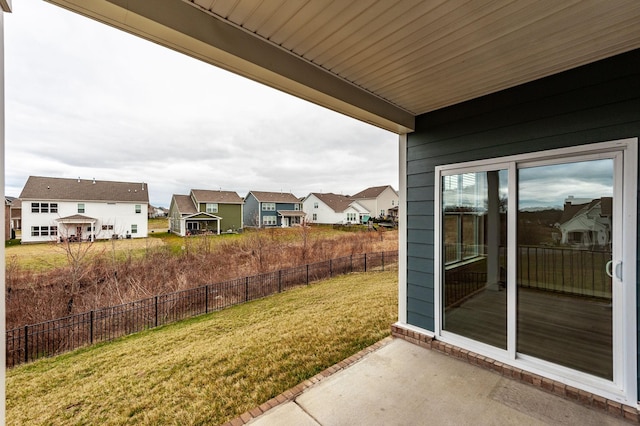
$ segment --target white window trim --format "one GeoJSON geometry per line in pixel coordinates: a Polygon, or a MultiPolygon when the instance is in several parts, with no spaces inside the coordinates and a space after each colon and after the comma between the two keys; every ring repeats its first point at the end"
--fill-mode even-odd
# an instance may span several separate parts
{"type": "MultiPolygon", "coordinates": [[[[480,342],[450,333],[442,330],[441,281],[443,254],[441,244],[441,177],[445,175],[506,169],[509,174],[509,190],[508,211],[517,212],[517,197],[515,192],[518,167],[563,163],[569,160],[586,160],[604,158],[614,158],[624,153],[622,167],[614,167],[614,180],[625,185],[616,184],[614,197],[622,200],[622,212],[614,220],[614,226],[624,228],[624,237],[620,243],[621,258],[614,260],[620,263],[625,283],[636,283],[637,208],[636,203],[638,171],[638,137],[491,159],[439,166],[435,167],[434,204],[434,310],[434,333],[437,339],[468,349],[496,360],[631,406],[638,406],[637,379],[637,340],[636,285],[614,286],[613,345],[623,349],[614,352],[614,380],[610,381],[541,360],[515,353],[516,341],[515,313],[508,315],[507,351],[480,342]]],[[[508,217],[508,263],[515,265],[517,244],[516,235],[516,215],[511,213],[508,217]]],[[[508,293],[508,306],[516,306],[516,290],[510,287],[508,293]]],[[[508,268],[508,282],[511,287],[516,281],[516,268],[508,268]]]]}

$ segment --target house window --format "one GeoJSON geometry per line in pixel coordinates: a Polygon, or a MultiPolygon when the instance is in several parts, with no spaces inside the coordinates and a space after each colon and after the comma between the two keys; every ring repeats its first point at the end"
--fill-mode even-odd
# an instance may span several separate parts
{"type": "Polygon", "coordinates": [[[206,212],[209,213],[217,213],[218,211],[218,203],[207,203],[206,206],[206,212]]]}
{"type": "Polygon", "coordinates": [[[276,216],[264,216],[263,219],[263,225],[268,226],[272,226],[277,225],[277,220],[276,216]]]}
{"type": "Polygon", "coordinates": [[[135,213],[137,214],[141,213],[141,206],[140,204],[136,204],[135,207],[135,213]]]}
{"type": "Polygon", "coordinates": [[[347,213],[347,221],[350,222],[355,222],[356,220],[356,213],[347,213]]]}
{"type": "Polygon", "coordinates": [[[49,204],[47,203],[41,203],[40,206],[40,213],[48,213],[49,211],[49,204]]]}
{"type": "Polygon", "coordinates": [[[39,203],[31,203],[31,209],[32,213],[39,213],[40,210],[39,203]]]}
{"type": "Polygon", "coordinates": [[[37,237],[40,236],[57,236],[57,226],[32,226],[31,229],[31,236],[37,237]]]}
{"type": "Polygon", "coordinates": [[[313,221],[317,221],[317,214],[315,213],[313,213],[312,218],[313,221]]]}
{"type": "Polygon", "coordinates": [[[394,206],[395,204],[395,200],[391,200],[391,206],[394,206]]]}
{"type": "Polygon", "coordinates": [[[56,203],[51,203],[50,206],[50,212],[53,213],[57,213],[58,211],[58,204],[56,203]]]}
{"type": "Polygon", "coordinates": [[[77,213],[85,213],[85,204],[83,203],[78,203],[77,206],[77,213]]]}
{"type": "Polygon", "coordinates": [[[299,211],[300,209],[300,204],[296,204],[295,203],[294,208],[295,211],[299,211]]]}
{"type": "Polygon", "coordinates": [[[313,205],[314,209],[316,209],[318,208],[318,202],[314,202],[314,207],[313,205]]]}
{"type": "Polygon", "coordinates": [[[265,211],[275,211],[276,209],[276,204],[274,203],[262,203],[262,210],[265,211]]]}
{"type": "Polygon", "coordinates": [[[113,225],[102,225],[101,229],[104,231],[107,230],[112,230],[114,229],[113,225]]]}
{"type": "Polygon", "coordinates": [[[132,224],[131,227],[131,234],[137,234],[138,229],[137,228],[137,224],[132,224]]]}

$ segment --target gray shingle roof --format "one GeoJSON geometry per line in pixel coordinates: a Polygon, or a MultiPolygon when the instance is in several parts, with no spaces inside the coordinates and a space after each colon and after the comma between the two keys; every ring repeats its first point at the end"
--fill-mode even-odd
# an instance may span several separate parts
{"type": "Polygon", "coordinates": [[[198,213],[198,211],[191,198],[189,195],[183,195],[173,194],[173,200],[174,200],[179,213],[182,215],[187,215],[191,214],[198,213]]]}
{"type": "Polygon", "coordinates": [[[57,200],[82,201],[134,202],[148,203],[149,199],[147,184],[140,182],[124,182],[93,180],[73,179],[30,176],[25,184],[19,198],[25,200],[57,200]]]}
{"type": "Polygon", "coordinates": [[[231,191],[202,190],[193,189],[192,188],[191,192],[198,203],[214,203],[237,204],[242,204],[243,202],[242,198],[235,192],[231,191]]]}
{"type": "Polygon", "coordinates": [[[343,195],[331,193],[311,193],[313,195],[328,206],[337,213],[342,212],[347,209],[354,200],[349,197],[343,195]]]}
{"type": "Polygon", "coordinates": [[[269,192],[253,191],[248,192],[253,195],[259,202],[289,203],[300,203],[300,201],[297,197],[290,193],[269,192]]]}
{"type": "Polygon", "coordinates": [[[384,185],[386,186],[371,187],[364,190],[350,197],[353,199],[367,199],[376,198],[383,192],[388,188],[391,188],[395,192],[390,185],[384,185]]]}

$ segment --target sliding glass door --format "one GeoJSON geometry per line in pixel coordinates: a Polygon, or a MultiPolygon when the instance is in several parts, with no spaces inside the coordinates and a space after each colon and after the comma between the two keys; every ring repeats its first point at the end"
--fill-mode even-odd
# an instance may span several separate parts
{"type": "Polygon", "coordinates": [[[621,141],[485,161],[437,167],[436,230],[440,246],[436,254],[437,297],[439,301],[435,328],[440,338],[493,358],[575,380],[634,396],[635,358],[635,279],[636,237],[637,139],[621,141]]]}
{"type": "Polygon", "coordinates": [[[443,289],[443,329],[469,338],[505,349],[507,344],[507,304],[506,273],[507,267],[505,247],[506,242],[507,178],[506,169],[448,175],[442,177],[444,264],[443,289]]]}
{"type": "Polygon", "coordinates": [[[614,158],[585,161],[571,161],[558,164],[523,167],[518,169],[517,255],[517,352],[613,381],[612,279],[607,273],[607,266],[611,264],[615,239],[621,237],[613,232],[614,206],[622,205],[614,197],[614,158]]]}

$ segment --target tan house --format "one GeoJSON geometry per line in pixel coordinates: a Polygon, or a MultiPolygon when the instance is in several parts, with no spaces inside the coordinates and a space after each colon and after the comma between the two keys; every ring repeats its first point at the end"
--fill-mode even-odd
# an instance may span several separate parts
{"type": "Polygon", "coordinates": [[[372,217],[379,218],[386,218],[390,216],[390,210],[398,206],[399,200],[399,194],[389,185],[384,186],[370,187],[350,197],[352,199],[356,201],[363,206],[370,212],[372,217]]]}

